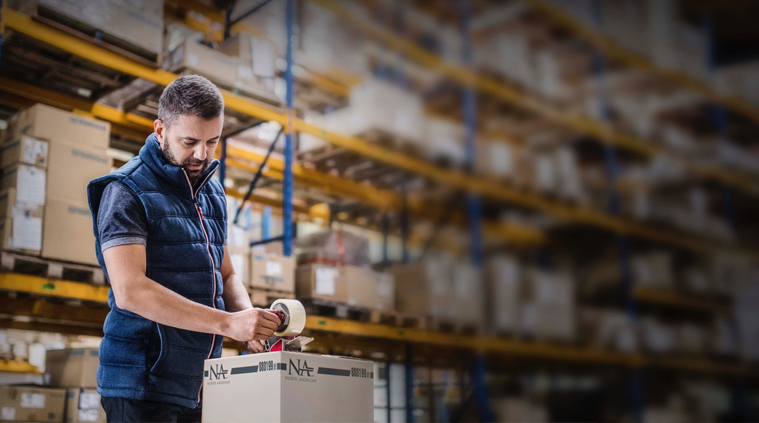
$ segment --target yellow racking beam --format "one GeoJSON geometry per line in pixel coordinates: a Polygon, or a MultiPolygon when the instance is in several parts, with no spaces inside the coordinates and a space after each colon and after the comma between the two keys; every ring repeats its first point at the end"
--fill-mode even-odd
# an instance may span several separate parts
{"type": "Polygon", "coordinates": [[[108,287],[69,281],[12,273],[0,273],[0,290],[4,290],[37,294],[60,297],[77,299],[96,302],[108,302],[108,287]]]}
{"type": "MultiPolygon", "coordinates": [[[[690,236],[662,230],[583,207],[568,205],[533,194],[526,193],[497,182],[470,175],[458,170],[445,169],[354,137],[329,132],[307,123],[302,119],[296,118],[292,120],[296,131],[304,132],[321,138],[333,144],[378,161],[496,201],[514,204],[546,213],[560,223],[577,223],[593,226],[620,234],[631,235],[700,252],[714,252],[723,246],[690,236]]],[[[96,63],[166,86],[178,76],[172,73],[147,67],[111,52],[36,22],[27,16],[7,9],[3,16],[4,24],[9,28],[96,63]]],[[[282,126],[287,126],[287,119],[284,113],[265,107],[222,90],[227,107],[260,119],[278,122],[282,126]]],[[[424,55],[449,70],[451,74],[469,81],[474,74],[451,65],[444,64],[436,57],[422,51],[424,55]]],[[[499,89],[509,92],[510,88],[499,85],[499,89]]],[[[329,0],[314,0],[331,4],[329,0]]],[[[524,96],[514,91],[514,95],[524,96]]],[[[417,46],[411,47],[421,51],[417,46]]]]}
{"type": "MultiPolygon", "coordinates": [[[[293,173],[296,183],[316,188],[326,193],[354,199],[363,203],[377,208],[382,211],[399,210],[403,207],[403,199],[401,195],[388,190],[379,189],[374,187],[306,168],[298,164],[293,164],[293,173]]],[[[484,234],[520,244],[538,244],[546,241],[546,234],[539,229],[525,225],[519,225],[491,222],[485,222],[483,229],[484,234]]],[[[441,218],[443,214],[438,205],[409,198],[407,205],[412,214],[435,220],[441,218]]],[[[234,157],[257,163],[263,163],[264,155],[234,146],[227,146],[228,157],[234,157]]],[[[264,172],[264,176],[281,179],[284,168],[284,162],[271,156],[267,162],[267,168],[264,172]]],[[[232,159],[227,158],[227,163],[232,166],[243,168],[254,172],[258,169],[232,159]]],[[[464,223],[463,216],[461,216],[460,223],[464,223]]]]}
{"type": "Polygon", "coordinates": [[[557,24],[567,29],[590,44],[611,59],[631,67],[665,79],[671,82],[696,92],[710,100],[723,106],[730,110],[748,117],[756,123],[759,123],[759,109],[743,100],[734,96],[719,93],[707,84],[691,76],[685,72],[677,70],[668,70],[657,66],[651,59],[624,47],[590,27],[583,24],[564,11],[544,0],[525,0],[529,5],[552,20],[557,24]]]}
{"type": "MultiPolygon", "coordinates": [[[[92,103],[60,93],[6,78],[0,77],[0,91],[4,91],[39,102],[111,122],[113,131],[141,141],[152,131],[153,120],[129,113],[97,103],[92,103]]],[[[391,210],[399,210],[402,206],[402,199],[400,195],[313,170],[294,164],[294,175],[298,183],[321,190],[326,193],[355,199],[374,206],[384,211],[391,210]]],[[[520,225],[491,223],[485,223],[485,233],[513,242],[530,244],[543,243],[546,239],[545,234],[538,229],[520,225]]],[[[229,145],[227,165],[255,172],[256,169],[235,159],[240,158],[261,164],[265,156],[229,145]]],[[[284,164],[281,160],[270,158],[264,176],[275,179],[283,179],[284,164]]],[[[439,208],[411,201],[409,205],[414,213],[423,214],[434,219],[440,218],[440,213],[434,214],[439,208]]],[[[296,207],[296,211],[324,223],[329,222],[329,212],[321,209],[300,209],[296,207]]],[[[253,194],[249,202],[282,208],[278,200],[253,194]]],[[[236,198],[243,198],[243,194],[228,189],[227,194],[236,198]]]]}
{"type": "Polygon", "coordinates": [[[26,362],[22,362],[9,360],[0,360],[0,373],[5,372],[19,373],[23,373],[40,374],[41,373],[37,367],[26,362]]]}
{"type": "Polygon", "coordinates": [[[336,0],[312,0],[334,13],[342,19],[367,35],[402,53],[407,57],[428,68],[438,71],[445,76],[466,86],[472,86],[486,94],[491,95],[525,111],[529,111],[561,125],[592,137],[603,143],[607,144],[646,156],[665,154],[674,159],[683,162],[694,174],[704,177],[712,178],[752,193],[758,193],[757,182],[746,175],[711,165],[702,164],[688,158],[652,145],[647,141],[628,134],[617,132],[610,126],[579,115],[562,111],[502,82],[490,77],[482,75],[471,69],[461,66],[448,63],[438,56],[362,17],[356,16],[336,0]]]}
{"type": "MultiPolygon", "coordinates": [[[[372,338],[392,341],[420,343],[452,348],[467,349],[489,354],[506,355],[560,362],[592,363],[627,366],[631,367],[658,366],[666,368],[709,373],[744,373],[749,369],[745,364],[729,365],[696,358],[682,360],[653,358],[640,354],[621,353],[589,348],[505,339],[489,336],[461,335],[404,328],[319,316],[307,316],[306,330],[372,338]]],[[[78,282],[64,281],[53,281],[43,278],[12,273],[0,273],[0,289],[33,294],[52,295],[69,299],[106,303],[108,288],[78,282]],[[47,289],[42,286],[51,283],[56,285],[53,289],[47,289]]],[[[65,311],[67,307],[55,306],[51,310],[44,310],[44,317],[63,321],[72,316],[56,315],[55,312],[65,311]]],[[[5,368],[0,361],[0,372],[5,368]]],[[[93,323],[89,317],[85,323],[93,323]]],[[[40,316],[41,311],[33,313],[40,316]]],[[[26,368],[18,371],[32,370],[26,368]]],[[[35,307],[41,310],[45,307],[35,307]]]]}
{"type": "Polygon", "coordinates": [[[649,288],[638,285],[633,289],[633,296],[637,301],[645,303],[681,308],[707,311],[717,313],[728,313],[732,308],[728,305],[715,301],[681,294],[675,291],[649,288]]]}

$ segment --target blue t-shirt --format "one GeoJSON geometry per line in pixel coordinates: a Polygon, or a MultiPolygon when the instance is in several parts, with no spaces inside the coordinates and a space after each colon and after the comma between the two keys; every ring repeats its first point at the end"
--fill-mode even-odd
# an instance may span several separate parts
{"type": "MultiPolygon", "coordinates": [[[[136,194],[123,183],[119,181],[113,181],[107,185],[101,198],[98,216],[98,226],[101,245],[101,252],[116,246],[134,244],[146,246],[148,233],[147,218],[144,207],[136,194]]],[[[226,238],[224,242],[226,246],[228,240],[226,238]]]]}
{"type": "Polygon", "coordinates": [[[146,245],[148,232],[147,218],[144,207],[135,193],[120,181],[114,181],[107,185],[101,198],[97,225],[98,225],[101,247],[103,252],[111,247],[130,244],[146,245]]]}

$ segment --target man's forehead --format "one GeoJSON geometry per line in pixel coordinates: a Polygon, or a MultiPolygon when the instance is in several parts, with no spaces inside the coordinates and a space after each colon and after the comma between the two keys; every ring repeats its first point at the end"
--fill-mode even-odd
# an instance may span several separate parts
{"type": "Polygon", "coordinates": [[[189,138],[206,140],[219,136],[223,123],[223,118],[220,117],[208,120],[195,116],[181,115],[175,120],[170,129],[173,135],[178,138],[189,138]]]}

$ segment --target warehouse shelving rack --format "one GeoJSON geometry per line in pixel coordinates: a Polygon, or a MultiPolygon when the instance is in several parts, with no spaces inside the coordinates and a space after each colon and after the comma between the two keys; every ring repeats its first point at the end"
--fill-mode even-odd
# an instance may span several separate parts
{"type": "MultiPolygon", "coordinates": [[[[570,205],[535,194],[523,192],[504,184],[431,164],[426,162],[356,138],[326,131],[299,118],[292,118],[293,126],[296,131],[303,132],[322,138],[330,143],[365,157],[406,172],[433,180],[447,186],[480,195],[484,199],[489,199],[505,204],[510,204],[542,212],[561,223],[577,223],[691,250],[697,252],[712,252],[724,246],[714,242],[617,217],[584,207],[570,205]]],[[[173,74],[159,69],[152,69],[34,21],[29,17],[10,10],[5,10],[3,20],[5,27],[95,63],[165,86],[177,77],[173,74]]],[[[287,127],[287,116],[283,113],[227,92],[223,92],[227,108],[264,120],[276,122],[287,127]]],[[[98,110],[93,115],[102,118],[107,117],[98,110]]],[[[130,116],[121,116],[124,120],[130,116]]],[[[98,109],[103,107],[93,106],[98,109]]]]}
{"type": "MultiPolygon", "coordinates": [[[[423,344],[472,351],[492,356],[513,356],[560,363],[600,364],[636,368],[659,368],[700,373],[730,375],[745,375],[758,370],[748,363],[715,361],[707,359],[686,357],[658,357],[653,355],[624,353],[552,343],[507,339],[495,336],[454,334],[368,323],[322,316],[308,316],[306,326],[309,331],[347,335],[367,340],[376,339],[399,343],[423,344]]],[[[55,328],[63,333],[102,334],[102,323],[108,310],[106,306],[109,288],[78,282],[58,280],[13,273],[0,273],[0,290],[22,294],[30,298],[9,302],[3,302],[0,306],[0,326],[11,328],[35,328],[39,330],[50,330],[47,322],[54,322],[55,328]],[[40,318],[43,322],[36,326],[25,319],[14,319],[6,316],[11,315],[40,318]],[[46,300],[63,300],[63,305],[46,300]],[[66,305],[73,300],[76,305],[66,305]]]]}
{"type": "MultiPolygon", "coordinates": [[[[285,182],[283,203],[266,197],[252,197],[255,202],[282,208],[285,223],[294,220],[292,213],[314,219],[331,220],[321,209],[293,207],[293,183],[317,189],[333,195],[371,205],[382,213],[395,210],[432,220],[440,217],[429,204],[415,202],[392,190],[366,186],[350,179],[333,176],[298,165],[293,158],[291,135],[296,131],[320,137],[334,145],[392,168],[429,179],[482,198],[539,211],[562,223],[575,223],[604,229],[618,235],[645,239],[700,253],[713,252],[726,247],[714,242],[641,223],[517,190],[505,184],[438,166],[367,142],[359,138],[328,132],[295,116],[293,112],[292,56],[288,53],[287,70],[288,101],[284,112],[224,91],[224,98],[228,108],[262,121],[275,121],[287,129],[289,139],[284,161],[270,158],[263,176],[285,182]]],[[[307,330],[405,343],[410,353],[413,345],[422,344],[465,349],[486,355],[508,355],[557,362],[607,364],[635,369],[652,368],[743,376],[754,368],[744,363],[724,363],[707,359],[667,358],[482,336],[471,337],[370,324],[309,315],[307,330]]],[[[467,97],[481,94],[491,96],[557,124],[592,137],[602,144],[648,157],[659,154],[673,154],[626,134],[613,131],[603,123],[567,114],[540,102],[506,84],[478,74],[469,67],[451,65],[399,36],[372,23],[353,17],[334,0],[313,0],[336,13],[368,35],[401,52],[409,59],[442,73],[467,89],[467,97]]],[[[25,16],[4,8],[0,26],[114,70],[164,86],[178,75],[145,66],[41,24],[25,16]]],[[[112,122],[113,133],[141,141],[152,129],[152,119],[7,79],[0,79],[0,103],[28,105],[29,101],[45,103],[112,122]]],[[[66,281],[55,281],[18,274],[1,274],[0,290],[39,296],[52,296],[91,304],[107,302],[107,288],[66,281]]],[[[50,320],[48,324],[61,330],[97,332],[97,322],[69,322],[62,322],[73,314],[72,307],[26,300],[15,312],[19,316],[37,317],[50,320]]],[[[482,222],[483,231],[472,231],[473,261],[479,263],[480,232],[495,234],[500,239],[515,243],[536,244],[548,241],[548,235],[542,229],[482,222]]],[[[701,165],[683,157],[676,158],[686,164],[694,175],[712,179],[752,194],[757,192],[756,183],[745,175],[730,170],[701,165]]],[[[251,172],[264,161],[262,155],[229,145],[223,144],[223,169],[236,168],[251,172]]],[[[660,71],[623,53],[592,31],[575,30],[605,54],[654,73],[660,71]]],[[[759,112],[737,100],[715,94],[680,75],[661,74],[677,80],[731,109],[756,117],[759,112]]],[[[712,303],[671,296],[659,302],[674,306],[722,310],[712,303]]],[[[466,106],[469,154],[473,158],[475,101],[470,99],[466,106]]],[[[181,3],[220,23],[226,22],[224,13],[192,1],[181,3]]],[[[314,75],[312,82],[327,89],[346,96],[349,88],[330,79],[314,75]]],[[[557,19],[557,14],[539,0],[528,0],[530,4],[557,19]]],[[[475,199],[469,208],[469,221],[475,223],[480,216],[475,199]]],[[[34,327],[30,322],[10,319],[3,324],[9,327],[34,327]]],[[[640,301],[653,300],[655,295],[634,289],[633,296],[640,301]]],[[[288,34],[292,35],[292,0],[288,0],[288,34]]],[[[287,255],[292,237],[286,229],[284,237],[287,255]]],[[[461,215],[451,220],[464,227],[467,216],[461,215]]],[[[238,23],[232,30],[251,30],[238,23]]],[[[14,366],[0,362],[0,371],[14,366]]],[[[408,229],[404,231],[404,244],[408,236],[408,229]]],[[[240,193],[230,192],[231,196],[241,197],[240,193]]]]}
{"type": "MultiPolygon", "coordinates": [[[[548,121],[589,136],[606,145],[611,145],[621,149],[647,157],[664,154],[684,163],[695,175],[714,179],[731,186],[753,193],[757,192],[756,181],[748,176],[727,169],[699,164],[687,158],[655,146],[632,135],[616,131],[604,123],[560,110],[529,95],[508,84],[483,75],[468,67],[446,63],[443,59],[382,27],[366,19],[354,15],[336,0],[312,0],[336,14],[359,31],[391,48],[403,53],[408,58],[427,68],[437,71],[462,85],[473,84],[481,94],[492,96],[516,107],[544,118],[548,121]]],[[[724,101],[728,101],[728,97],[718,97],[724,101]]]]}

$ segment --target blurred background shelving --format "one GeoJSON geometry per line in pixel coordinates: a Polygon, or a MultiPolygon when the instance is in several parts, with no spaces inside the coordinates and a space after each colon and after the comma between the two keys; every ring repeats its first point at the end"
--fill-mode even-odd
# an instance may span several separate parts
{"type": "MultiPolygon", "coordinates": [[[[231,252],[258,307],[283,294],[309,302],[308,334],[317,338],[308,351],[374,359],[376,422],[421,421],[755,420],[759,410],[756,370],[758,314],[755,310],[759,223],[759,61],[759,32],[752,23],[755,2],[563,0],[464,0],[455,2],[376,0],[169,0],[118,5],[96,0],[82,13],[78,0],[1,1],[0,117],[6,147],[26,133],[54,146],[57,140],[18,128],[22,112],[44,105],[109,126],[106,144],[88,152],[108,157],[109,171],[134,158],[154,126],[161,89],[181,74],[205,75],[221,88],[227,106],[217,173],[227,192],[231,252]],[[332,269],[354,290],[373,290],[376,303],[355,305],[355,299],[320,297],[303,281],[320,266],[332,269]],[[290,290],[265,290],[255,283],[256,260],[274,260],[293,267],[290,290]],[[140,18],[127,28],[108,20],[120,15],[140,18]],[[294,23],[286,25],[286,5],[295,6],[294,23]],[[389,279],[395,284],[389,294],[381,292],[389,279]],[[444,295],[434,292],[445,279],[444,295]]],[[[13,247],[16,215],[6,211],[0,281],[0,376],[19,383],[44,382],[44,350],[96,346],[107,311],[108,285],[85,242],[86,222],[53,239],[42,229],[39,252],[13,247]],[[46,254],[46,244],[69,243],[70,253],[46,254]]],[[[48,190],[55,173],[52,146],[46,175],[48,190]]],[[[225,341],[225,354],[241,353],[238,343],[225,341]]],[[[49,199],[40,226],[54,213],[49,199]]],[[[86,211],[86,198],[68,204],[86,211]]]]}

